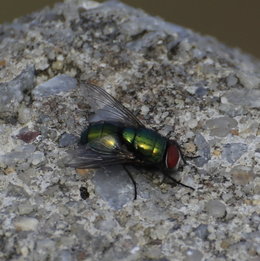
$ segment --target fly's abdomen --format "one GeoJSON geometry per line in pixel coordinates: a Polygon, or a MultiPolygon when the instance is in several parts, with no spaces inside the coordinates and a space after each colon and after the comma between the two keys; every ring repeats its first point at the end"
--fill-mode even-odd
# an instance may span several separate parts
{"type": "Polygon", "coordinates": [[[144,128],[137,129],[131,128],[125,128],[122,133],[122,136],[125,142],[132,146],[139,156],[143,157],[143,159],[151,163],[158,163],[162,162],[165,153],[167,140],[159,134],[152,130],[144,128]]]}
{"type": "Polygon", "coordinates": [[[106,122],[100,122],[98,123],[90,124],[88,128],[81,134],[81,138],[80,143],[82,144],[86,144],[89,142],[102,137],[111,135],[112,136],[118,133],[118,131],[119,127],[113,124],[106,122]]]}

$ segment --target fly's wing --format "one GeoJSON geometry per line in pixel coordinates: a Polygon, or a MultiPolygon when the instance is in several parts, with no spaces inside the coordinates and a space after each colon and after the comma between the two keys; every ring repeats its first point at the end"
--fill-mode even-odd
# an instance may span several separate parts
{"type": "Polygon", "coordinates": [[[139,127],[143,126],[143,124],[126,108],[118,101],[104,90],[101,88],[91,84],[87,83],[83,88],[83,94],[87,99],[87,100],[95,112],[95,114],[90,120],[90,122],[107,121],[120,122],[130,126],[139,127]]]}
{"type": "Polygon", "coordinates": [[[77,150],[70,152],[65,164],[67,166],[81,169],[86,168],[99,168],[104,166],[108,166],[127,163],[134,163],[132,162],[138,163],[138,160],[136,160],[134,155],[125,148],[121,147],[117,137],[108,135],[103,137],[99,139],[96,139],[90,142],[86,145],[78,148],[77,150]]]}

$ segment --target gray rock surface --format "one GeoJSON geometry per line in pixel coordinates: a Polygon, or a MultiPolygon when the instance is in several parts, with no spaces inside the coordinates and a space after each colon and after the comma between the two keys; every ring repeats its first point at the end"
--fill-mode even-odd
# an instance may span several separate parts
{"type": "Polygon", "coordinates": [[[0,25],[0,149],[0,260],[160,260],[257,260],[260,254],[259,229],[260,160],[259,117],[260,62],[238,50],[229,48],[211,37],[204,37],[189,30],[166,22],[118,2],[107,2],[102,4],[85,0],[67,0],[66,2],[16,20],[10,24],[0,25]],[[161,172],[129,167],[137,183],[138,199],[133,201],[133,184],[122,167],[92,171],[81,171],[63,167],[67,150],[77,147],[77,138],[86,127],[91,112],[82,91],[86,80],[100,86],[120,100],[146,124],[180,143],[186,155],[199,157],[189,161],[176,175],[184,183],[194,187],[195,191],[163,182],[161,172]]]}

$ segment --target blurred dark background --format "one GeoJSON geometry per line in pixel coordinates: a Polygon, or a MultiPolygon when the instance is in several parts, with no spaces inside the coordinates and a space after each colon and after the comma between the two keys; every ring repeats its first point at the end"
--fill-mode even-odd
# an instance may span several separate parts
{"type": "MultiPolygon", "coordinates": [[[[200,1],[184,0],[121,0],[125,3],[135,7],[140,8],[153,15],[161,17],[167,21],[190,28],[200,33],[210,35],[231,46],[239,48],[259,58],[260,58],[260,0],[254,0],[247,1],[243,0],[198,0],[200,1]]],[[[43,8],[45,6],[52,6],[57,2],[62,2],[58,0],[7,0],[9,1],[0,0],[0,23],[10,22],[15,18],[43,8]]],[[[98,2],[103,2],[102,0],[98,2]]]]}

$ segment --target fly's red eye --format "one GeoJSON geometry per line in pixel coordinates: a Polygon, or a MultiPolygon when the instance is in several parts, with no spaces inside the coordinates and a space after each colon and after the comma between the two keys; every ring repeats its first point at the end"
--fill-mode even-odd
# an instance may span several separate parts
{"type": "Polygon", "coordinates": [[[179,149],[174,144],[170,144],[167,149],[166,160],[166,167],[169,168],[173,168],[177,166],[179,162],[180,156],[179,149]]]}

